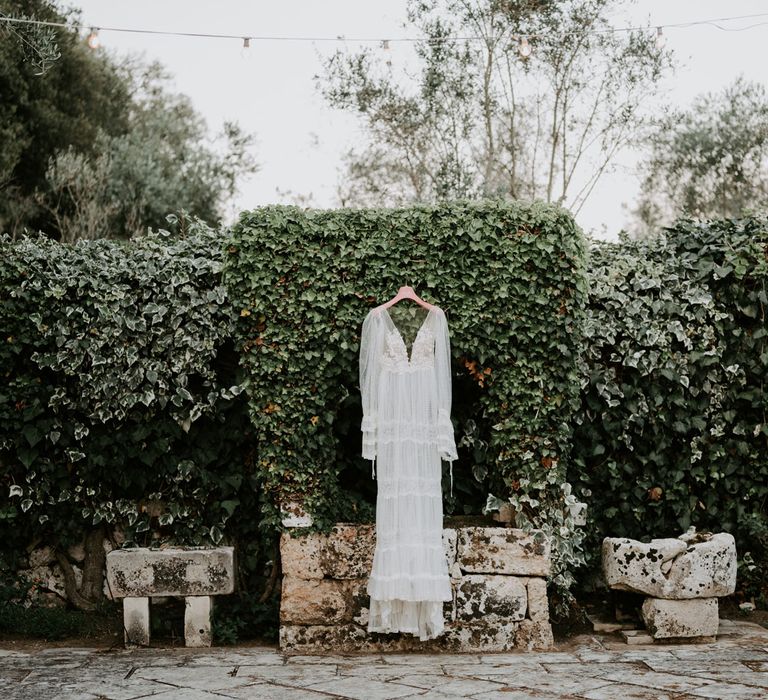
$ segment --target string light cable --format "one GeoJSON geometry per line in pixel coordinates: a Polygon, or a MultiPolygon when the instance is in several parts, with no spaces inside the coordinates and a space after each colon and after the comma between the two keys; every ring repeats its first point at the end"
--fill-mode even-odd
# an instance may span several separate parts
{"type": "MultiPolygon", "coordinates": [[[[88,44],[94,48],[100,45],[99,32],[111,32],[172,37],[238,40],[244,48],[249,48],[252,42],[278,41],[283,42],[329,42],[376,43],[386,49],[393,42],[413,43],[429,41],[426,37],[401,37],[384,39],[367,37],[323,36],[252,35],[178,31],[74,24],[0,15],[0,22],[11,24],[21,24],[84,30],[89,30],[88,44]]],[[[723,31],[736,32],[748,30],[768,24],[768,20],[740,27],[727,27],[720,23],[747,19],[768,18],[768,12],[647,26],[617,27],[590,30],[584,33],[591,34],[642,31],[655,29],[660,38],[662,29],[675,28],[687,28],[705,25],[711,26],[723,31]]],[[[480,36],[449,36],[440,38],[439,41],[484,41],[480,36]]],[[[534,35],[518,37],[521,47],[521,54],[527,56],[530,52],[529,40],[537,38],[534,35]]]]}

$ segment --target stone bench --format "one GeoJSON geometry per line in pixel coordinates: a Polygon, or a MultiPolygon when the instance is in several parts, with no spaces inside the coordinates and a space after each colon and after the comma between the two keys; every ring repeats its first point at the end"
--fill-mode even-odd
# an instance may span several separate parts
{"type": "Polygon", "coordinates": [[[444,604],[445,630],[439,637],[424,641],[413,635],[400,633],[368,633],[367,626],[370,600],[366,588],[376,543],[375,525],[336,523],[329,534],[313,533],[295,534],[289,529],[282,533],[280,543],[282,570],[279,643],[280,649],[290,653],[321,653],[325,647],[340,652],[373,651],[506,651],[514,648],[545,649],[553,645],[545,580],[551,569],[549,541],[540,532],[526,533],[518,529],[503,527],[468,526],[443,527],[443,541],[454,598],[444,604]]]}
{"type": "Polygon", "coordinates": [[[727,533],[697,533],[693,529],[677,538],[656,539],[646,543],[624,538],[605,538],[602,547],[603,575],[609,588],[637,593],[647,596],[642,605],[643,620],[653,639],[697,638],[712,639],[716,636],[719,624],[718,598],[730,595],[735,591],[737,570],[737,556],[734,537],[727,533]]]}
{"type": "Polygon", "coordinates": [[[234,589],[234,547],[178,547],[161,549],[143,548],[120,549],[109,552],[106,559],[107,583],[113,598],[123,598],[125,646],[148,645],[150,640],[149,611],[149,598],[154,597],[176,596],[185,598],[185,645],[191,647],[211,646],[211,624],[212,596],[232,593],[234,589]]]}

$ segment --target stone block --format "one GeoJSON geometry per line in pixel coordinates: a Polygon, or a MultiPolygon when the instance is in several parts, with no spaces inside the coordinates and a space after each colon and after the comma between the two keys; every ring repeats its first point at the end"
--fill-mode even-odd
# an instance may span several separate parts
{"type": "Polygon", "coordinates": [[[526,582],[528,611],[528,618],[535,621],[544,622],[549,622],[549,614],[547,590],[546,580],[543,578],[535,578],[528,578],[526,582]]]}
{"type": "Polygon", "coordinates": [[[423,653],[444,652],[459,653],[511,651],[515,646],[519,629],[525,622],[530,623],[526,639],[531,638],[532,648],[548,648],[546,629],[530,620],[520,622],[502,621],[494,619],[463,622],[446,622],[443,633],[434,639],[422,641],[417,636],[403,633],[368,633],[364,626],[349,623],[338,625],[281,625],[279,633],[279,645],[281,653],[296,654],[321,654],[332,648],[335,653],[366,652],[418,652],[423,653]]]}
{"type": "Polygon", "coordinates": [[[212,642],[211,624],[212,598],[208,596],[193,596],[185,598],[185,615],[184,624],[185,646],[190,647],[210,647],[212,642]]]}
{"type": "Polygon", "coordinates": [[[280,608],[280,623],[312,625],[329,625],[350,622],[356,617],[360,617],[369,604],[369,597],[365,589],[368,580],[362,579],[337,580],[333,579],[301,579],[294,576],[283,575],[280,608]]]}
{"type": "Polygon", "coordinates": [[[647,598],[642,605],[642,614],[646,627],[654,639],[702,637],[712,637],[716,635],[719,625],[718,602],[717,598],[703,598],[680,600],[673,600],[653,598],[647,598]]]}
{"type": "Polygon", "coordinates": [[[463,571],[473,573],[489,573],[525,576],[548,576],[551,566],[551,550],[549,540],[539,531],[527,533],[519,529],[500,527],[478,527],[458,528],[457,549],[457,561],[463,571]]]}
{"type": "Polygon", "coordinates": [[[287,499],[281,501],[280,506],[282,524],[286,527],[310,527],[313,523],[313,519],[311,514],[305,510],[302,501],[287,499]]]}
{"type": "Polygon", "coordinates": [[[554,645],[553,633],[549,621],[525,619],[520,622],[514,638],[514,645],[510,644],[508,648],[515,648],[526,651],[551,649],[554,645]]]}
{"type": "Polygon", "coordinates": [[[302,534],[285,531],[280,536],[280,548],[283,574],[305,579],[321,579],[325,577],[340,579],[367,577],[371,570],[375,545],[375,527],[371,525],[360,525],[340,523],[334,525],[330,533],[311,533],[302,534]]]}
{"type": "Polygon", "coordinates": [[[504,620],[517,622],[525,618],[527,607],[527,592],[525,580],[514,576],[479,574],[468,574],[463,577],[457,588],[456,602],[457,620],[469,620],[485,618],[492,615],[504,620]]]}
{"type": "Polygon", "coordinates": [[[112,550],[106,556],[108,582],[114,597],[172,596],[202,596],[230,594],[234,589],[234,547],[184,547],[160,549],[139,548],[112,550]]]}
{"type": "MultiPolygon", "coordinates": [[[[442,635],[434,639],[421,642],[422,647],[414,645],[413,650],[423,648],[425,652],[440,651],[455,653],[497,652],[510,651],[515,648],[517,636],[520,628],[526,621],[516,621],[491,615],[486,618],[466,621],[446,622],[444,631],[442,635]]],[[[416,642],[420,641],[415,637],[416,642]]]]}
{"type": "Polygon", "coordinates": [[[344,523],[340,523],[333,526],[332,530],[326,537],[325,545],[322,549],[322,555],[321,564],[324,575],[335,579],[347,579],[367,577],[372,566],[375,543],[375,527],[371,525],[360,525],[344,523]]]}
{"type": "Polygon", "coordinates": [[[644,645],[653,644],[653,638],[643,630],[629,629],[624,630],[620,630],[620,634],[627,644],[632,645],[644,645]]]}
{"type": "Polygon", "coordinates": [[[48,565],[54,563],[56,559],[53,549],[49,546],[43,546],[32,550],[28,556],[29,568],[35,568],[48,565]]]}
{"type": "Polygon", "coordinates": [[[304,579],[322,579],[324,576],[322,558],[325,536],[317,533],[297,534],[287,531],[282,531],[280,538],[280,546],[281,568],[283,575],[304,579]]]}
{"type": "Polygon", "coordinates": [[[726,596],[734,593],[736,581],[736,550],[734,537],[726,532],[687,541],[679,538],[659,539],[646,543],[624,538],[605,538],[602,547],[603,574],[609,587],[643,594],[658,598],[677,600],[726,596]]]}
{"type": "Polygon", "coordinates": [[[150,639],[149,612],[149,597],[125,597],[123,601],[124,639],[126,646],[148,646],[150,639]]]}
{"type": "Polygon", "coordinates": [[[456,562],[457,554],[457,539],[458,537],[456,529],[444,528],[442,532],[442,539],[449,570],[450,571],[456,562]]]}

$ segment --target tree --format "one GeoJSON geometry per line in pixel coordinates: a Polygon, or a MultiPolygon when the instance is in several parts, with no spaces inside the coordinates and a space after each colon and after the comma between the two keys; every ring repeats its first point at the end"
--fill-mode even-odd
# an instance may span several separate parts
{"type": "Polygon", "coordinates": [[[47,189],[36,192],[35,202],[49,213],[62,240],[71,241],[78,238],[131,237],[149,228],[165,227],[168,213],[183,211],[209,221],[219,220],[222,202],[234,196],[239,175],[257,170],[248,149],[252,141],[235,123],[225,123],[223,133],[216,138],[224,143],[221,149],[209,140],[205,122],[193,108],[188,97],[166,90],[168,75],[157,62],[146,66],[133,61],[123,66],[130,88],[131,101],[127,111],[128,128],[125,134],[111,135],[101,130],[96,137],[96,152],[87,156],[70,149],[58,152],[51,158],[46,173],[47,189]]]}
{"type": "MultiPolygon", "coordinates": [[[[116,136],[127,131],[127,116],[130,99],[128,86],[102,51],[90,52],[74,31],[56,29],[56,44],[61,55],[42,75],[30,56],[29,37],[5,23],[0,24],[0,136],[3,147],[0,151],[0,230],[19,234],[25,227],[49,230],[50,220],[34,201],[34,191],[45,189],[50,158],[57,152],[71,147],[78,153],[89,155],[95,153],[96,136],[100,131],[116,136]]],[[[68,20],[71,15],[61,14],[48,0],[0,0],[0,13],[6,16],[25,16],[59,23],[68,20]]]]}
{"type": "Polygon", "coordinates": [[[496,196],[564,203],[577,213],[622,148],[629,144],[645,119],[644,104],[671,63],[671,55],[660,47],[650,31],[612,32],[606,14],[619,3],[615,0],[526,0],[410,0],[408,19],[424,38],[415,44],[418,67],[412,80],[397,74],[369,49],[349,55],[339,51],[326,62],[318,84],[330,105],[359,114],[368,143],[347,152],[345,178],[339,193],[342,203],[399,203],[461,197],[496,196]]]}
{"type": "MultiPolygon", "coordinates": [[[[129,58],[119,61],[100,50],[90,50],[74,29],[57,28],[56,43],[61,56],[41,74],[31,60],[27,38],[5,28],[5,35],[0,47],[0,135],[7,146],[0,155],[0,229],[18,238],[25,229],[39,229],[65,242],[81,238],[115,237],[128,238],[152,227],[164,226],[167,214],[180,211],[214,222],[221,217],[223,203],[234,195],[239,176],[257,170],[249,149],[253,140],[232,123],[225,123],[222,134],[212,139],[205,123],[186,96],[174,93],[169,87],[169,77],[159,64],[129,58]]],[[[60,22],[69,18],[46,0],[27,0],[19,4],[0,0],[0,12],[60,22]]]]}
{"type": "Polygon", "coordinates": [[[638,236],[648,235],[681,216],[700,218],[732,218],[764,212],[768,206],[768,96],[764,86],[739,77],[733,84],[720,91],[699,95],[688,109],[670,110],[656,122],[650,136],[650,154],[640,167],[642,183],[637,206],[633,211],[637,224],[634,234],[638,236]]]}

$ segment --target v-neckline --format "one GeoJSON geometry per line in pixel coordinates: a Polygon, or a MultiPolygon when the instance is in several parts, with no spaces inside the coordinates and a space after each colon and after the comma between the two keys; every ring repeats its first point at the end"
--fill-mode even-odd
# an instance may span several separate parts
{"type": "Polygon", "coordinates": [[[428,310],[421,324],[417,330],[412,343],[410,352],[406,344],[404,337],[392,318],[387,307],[382,307],[382,311],[385,313],[387,318],[393,329],[397,334],[403,344],[406,356],[406,362],[410,365],[412,361],[413,349],[420,335],[432,313],[437,307],[433,306],[427,309],[428,310]]]}

